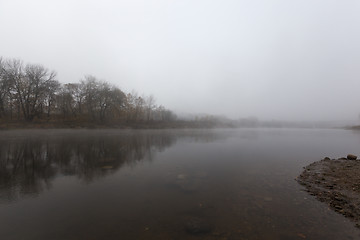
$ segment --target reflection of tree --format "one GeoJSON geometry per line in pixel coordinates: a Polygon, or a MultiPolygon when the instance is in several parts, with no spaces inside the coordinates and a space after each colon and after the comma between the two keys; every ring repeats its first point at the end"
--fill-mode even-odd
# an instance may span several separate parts
{"type": "Polygon", "coordinates": [[[38,141],[32,141],[27,139],[15,144],[2,142],[0,148],[0,196],[8,198],[10,200],[17,197],[18,194],[35,194],[42,191],[45,187],[49,187],[51,178],[55,175],[56,170],[51,163],[51,158],[47,157],[47,152],[44,145],[38,141]]]}
{"type": "Polygon", "coordinates": [[[114,172],[124,166],[129,165],[134,165],[140,161],[147,160],[151,161],[154,152],[161,151],[167,147],[171,146],[176,140],[175,135],[164,133],[160,134],[153,134],[149,133],[122,135],[100,135],[65,136],[58,138],[41,138],[27,137],[21,140],[4,141],[0,139],[0,198],[10,201],[22,196],[31,194],[35,195],[40,193],[46,188],[51,187],[52,179],[57,175],[66,175],[75,176],[87,182],[90,182],[98,178],[114,172]]]}

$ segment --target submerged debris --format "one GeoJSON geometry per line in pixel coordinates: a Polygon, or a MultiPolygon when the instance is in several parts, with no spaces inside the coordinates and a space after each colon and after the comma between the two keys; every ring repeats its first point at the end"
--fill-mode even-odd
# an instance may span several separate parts
{"type": "Polygon", "coordinates": [[[183,173],[177,174],[176,179],[174,183],[175,186],[183,192],[186,193],[192,193],[197,192],[203,188],[205,184],[206,180],[207,174],[206,172],[198,172],[191,174],[187,174],[183,173]]]}
{"type": "Polygon", "coordinates": [[[190,233],[191,234],[203,234],[211,232],[213,226],[204,220],[199,218],[193,217],[186,222],[185,227],[186,232],[190,233]]]}
{"type": "Polygon", "coordinates": [[[114,167],[110,165],[106,165],[108,166],[102,166],[101,168],[106,170],[109,169],[113,169],[114,167]]]}

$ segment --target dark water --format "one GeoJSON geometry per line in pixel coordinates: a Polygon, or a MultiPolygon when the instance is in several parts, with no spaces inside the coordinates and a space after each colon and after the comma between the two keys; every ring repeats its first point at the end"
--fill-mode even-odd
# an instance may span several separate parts
{"type": "Polygon", "coordinates": [[[360,230],[351,222],[308,195],[294,179],[302,171],[302,167],[325,156],[334,157],[344,156],[348,153],[360,154],[360,133],[343,130],[256,130],[245,129],[241,130],[178,130],[140,131],[106,130],[74,130],[6,131],[0,132],[0,239],[55,239],[175,239],[356,239],[360,239],[360,230]],[[210,228],[210,232],[194,235],[186,231],[186,227],[195,218],[210,228]]]}

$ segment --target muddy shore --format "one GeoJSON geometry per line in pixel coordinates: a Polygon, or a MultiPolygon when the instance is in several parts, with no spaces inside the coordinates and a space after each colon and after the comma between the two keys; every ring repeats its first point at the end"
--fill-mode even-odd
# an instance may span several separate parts
{"type": "Polygon", "coordinates": [[[305,186],[305,190],[311,195],[315,196],[320,201],[328,204],[329,208],[339,213],[355,222],[356,226],[360,228],[360,160],[348,160],[347,158],[333,159],[326,158],[324,159],[313,163],[305,167],[303,172],[296,179],[301,185],[305,186]]]}

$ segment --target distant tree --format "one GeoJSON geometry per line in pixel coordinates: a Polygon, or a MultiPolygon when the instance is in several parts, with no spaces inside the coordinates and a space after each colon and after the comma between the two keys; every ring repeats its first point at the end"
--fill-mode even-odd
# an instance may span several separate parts
{"type": "Polygon", "coordinates": [[[85,105],[87,106],[87,110],[89,114],[93,120],[98,120],[102,122],[109,120],[108,118],[111,114],[114,118],[115,115],[119,116],[122,110],[125,106],[126,99],[126,95],[118,88],[109,84],[108,82],[103,81],[99,81],[96,77],[92,76],[86,76],[84,80],[81,82],[81,86],[83,94],[80,94],[80,96],[84,96],[85,105]]]}
{"type": "Polygon", "coordinates": [[[56,97],[58,93],[61,88],[61,84],[56,80],[48,80],[44,85],[44,100],[46,111],[47,117],[49,120],[51,111],[54,110],[55,104],[57,97],[56,97]]]}
{"type": "Polygon", "coordinates": [[[12,106],[16,107],[17,111],[17,115],[19,119],[20,117],[22,103],[21,102],[23,98],[22,97],[22,92],[17,90],[23,87],[22,86],[21,82],[24,81],[25,76],[23,62],[19,60],[15,59],[11,59],[4,62],[3,61],[2,80],[2,92],[6,95],[5,93],[8,92],[9,96],[9,105],[12,113],[12,106]]]}
{"type": "Polygon", "coordinates": [[[9,90],[9,85],[7,84],[5,70],[5,66],[4,61],[1,57],[0,59],[0,118],[5,116],[6,97],[8,96],[9,90]]]}
{"type": "Polygon", "coordinates": [[[89,75],[86,75],[82,81],[81,79],[81,88],[83,91],[84,99],[84,103],[86,107],[87,113],[92,120],[96,120],[96,106],[97,108],[96,100],[99,83],[97,79],[93,76],[89,75]]]}
{"type": "Polygon", "coordinates": [[[146,114],[147,121],[150,121],[152,116],[151,116],[153,111],[156,107],[155,102],[155,97],[154,99],[153,95],[151,95],[145,98],[146,114]]]}
{"type": "Polygon", "coordinates": [[[118,88],[114,86],[111,89],[110,93],[109,91],[110,96],[109,101],[110,99],[110,105],[108,111],[112,116],[114,118],[122,119],[122,115],[125,111],[126,101],[126,94],[123,92],[118,88]]]}
{"type": "Polygon", "coordinates": [[[56,97],[57,98],[56,103],[56,107],[58,111],[58,113],[61,113],[61,116],[65,119],[71,116],[75,117],[76,116],[75,105],[73,97],[73,93],[72,91],[71,84],[66,84],[62,86],[61,87],[56,97]]]}
{"type": "Polygon", "coordinates": [[[106,82],[99,82],[96,96],[96,102],[98,103],[98,107],[99,117],[100,121],[103,122],[106,120],[107,112],[114,104],[112,100],[113,96],[111,86],[106,82]]]}
{"type": "Polygon", "coordinates": [[[127,94],[126,96],[125,103],[125,111],[127,123],[128,122],[135,120],[135,104],[137,97],[138,97],[136,92],[135,91],[131,91],[133,92],[127,94]]]}
{"type": "Polygon", "coordinates": [[[135,100],[135,121],[140,121],[144,120],[145,114],[144,108],[145,106],[145,101],[143,97],[139,97],[139,95],[135,100]]]}
{"type": "Polygon", "coordinates": [[[133,91],[132,92],[126,95],[126,100],[125,107],[127,116],[127,120],[131,122],[136,122],[141,121],[145,119],[145,102],[144,97],[140,97],[137,92],[133,91]]]}
{"type": "Polygon", "coordinates": [[[80,116],[83,112],[83,104],[85,96],[85,93],[84,86],[85,85],[76,83],[74,84],[70,84],[69,88],[71,88],[72,95],[75,102],[76,110],[77,108],[77,112],[80,116]]]}
{"type": "Polygon", "coordinates": [[[167,121],[167,122],[171,121],[175,121],[177,118],[176,113],[175,115],[172,111],[168,110],[164,110],[162,113],[162,121],[167,121]]]}
{"type": "Polygon", "coordinates": [[[84,90],[85,84],[73,83],[68,83],[66,84],[62,85],[57,97],[58,101],[58,108],[59,110],[62,114],[64,118],[70,117],[76,117],[82,115],[83,111],[83,107],[85,96],[85,92],[84,90]]]}

